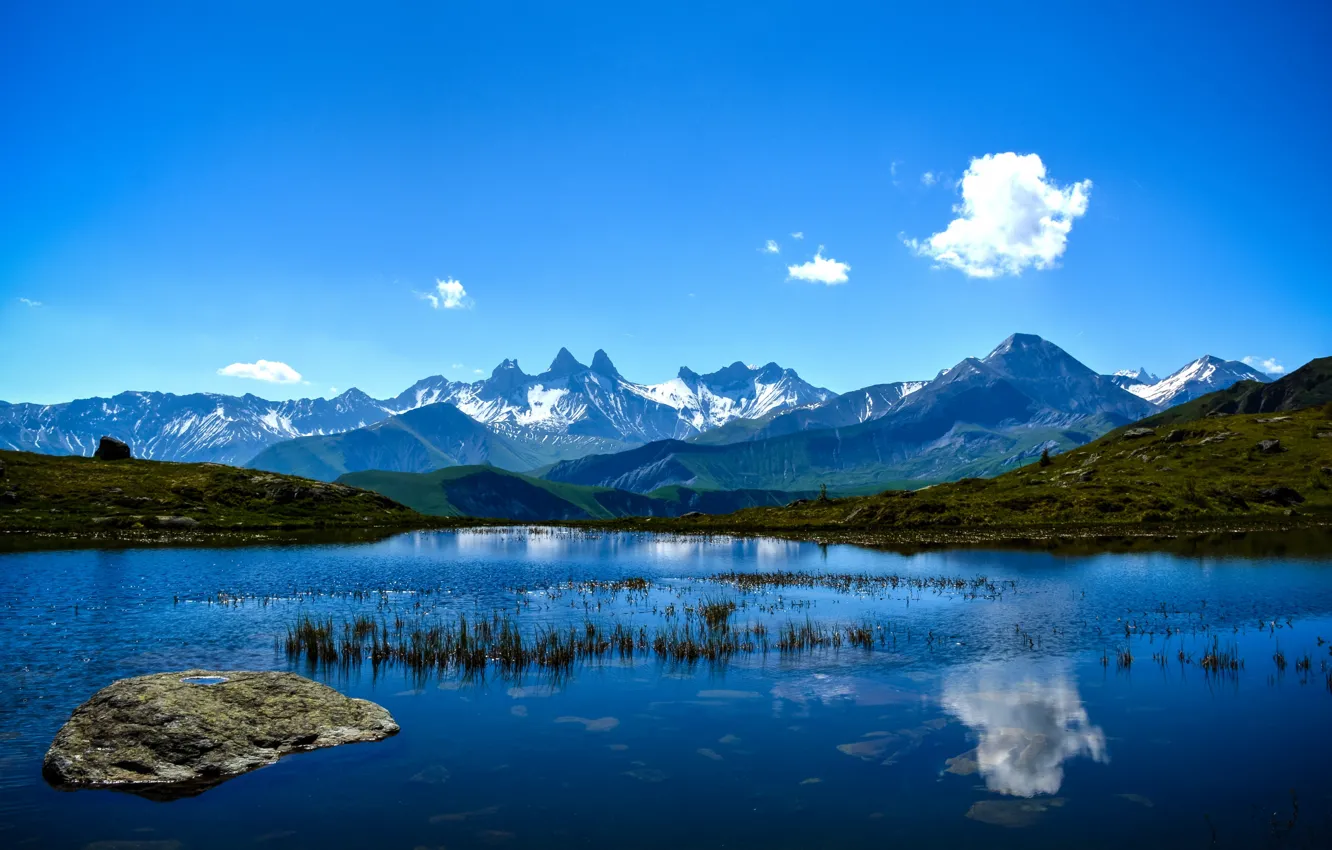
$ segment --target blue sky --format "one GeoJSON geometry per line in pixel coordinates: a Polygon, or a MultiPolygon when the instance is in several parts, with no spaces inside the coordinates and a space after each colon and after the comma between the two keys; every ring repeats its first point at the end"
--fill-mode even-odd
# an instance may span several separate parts
{"type": "Polygon", "coordinates": [[[431,373],[466,379],[510,356],[537,373],[563,344],[586,362],[602,347],[631,380],[662,381],[684,364],[703,372],[733,361],[776,361],[833,390],[928,376],[1019,331],[1042,334],[1100,371],[1141,365],[1165,373],[1204,353],[1273,360],[1289,369],[1332,350],[1332,289],[1326,268],[1331,127],[1328,4],[1243,9],[1208,3],[1082,11],[1077,3],[953,4],[762,3],[373,5],[313,4],[5,4],[0,27],[0,400],[51,402],[128,390],[252,392],[275,399],[356,387],[384,397],[431,373]],[[228,365],[284,363],[302,379],[287,384],[219,374],[228,365]],[[800,280],[821,245],[824,263],[800,280]]]}

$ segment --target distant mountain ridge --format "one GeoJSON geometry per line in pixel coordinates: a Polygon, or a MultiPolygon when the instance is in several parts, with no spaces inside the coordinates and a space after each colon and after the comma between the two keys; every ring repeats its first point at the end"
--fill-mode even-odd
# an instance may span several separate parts
{"type": "Polygon", "coordinates": [[[1151,381],[1145,379],[1154,377],[1147,373],[1138,381],[1125,386],[1128,391],[1160,407],[1168,407],[1184,403],[1212,392],[1225,389],[1239,381],[1267,382],[1271,380],[1268,376],[1239,361],[1226,361],[1208,354],[1183,367],[1165,378],[1151,381]]]}
{"type": "Polygon", "coordinates": [[[60,455],[91,456],[101,435],[113,435],[131,445],[135,458],[242,465],[269,444],[294,437],[347,431],[385,419],[391,413],[360,390],[351,389],[332,399],[318,398],[279,402],[265,400],[250,394],[237,396],[209,393],[179,395],[157,392],[125,392],[110,398],[91,398],[55,405],[20,404],[0,405],[0,448],[60,455]]]}
{"type": "Polygon", "coordinates": [[[487,379],[469,383],[449,381],[441,376],[424,379],[394,398],[377,400],[354,388],[334,398],[275,402],[248,395],[125,392],[111,398],[90,398],[56,405],[0,404],[0,447],[52,454],[91,455],[101,435],[112,435],[129,443],[136,457],[189,462],[207,461],[244,466],[270,445],[296,438],[342,434],[433,403],[447,402],[496,433],[534,445],[534,453],[550,461],[672,437],[686,437],[744,416],[757,416],[818,403],[834,397],[830,391],[810,385],[791,370],[772,364],[753,369],[741,363],[701,376],[683,368],[678,378],[659,385],[639,385],[622,378],[604,351],[597,351],[591,367],[582,365],[567,349],[561,349],[546,371],[534,376],[523,373],[515,360],[504,360],[487,379]]]}

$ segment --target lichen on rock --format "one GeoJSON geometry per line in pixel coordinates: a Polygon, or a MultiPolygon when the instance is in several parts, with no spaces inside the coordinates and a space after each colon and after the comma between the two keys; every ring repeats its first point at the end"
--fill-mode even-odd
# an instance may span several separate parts
{"type": "Polygon", "coordinates": [[[349,743],[382,740],[400,729],[387,710],[371,701],[350,698],[329,687],[293,673],[189,670],[119,680],[105,687],[77,709],[57,734],[44,760],[43,774],[52,785],[64,789],[111,787],[165,799],[196,794],[228,778],[274,762],[290,753],[349,743]]]}

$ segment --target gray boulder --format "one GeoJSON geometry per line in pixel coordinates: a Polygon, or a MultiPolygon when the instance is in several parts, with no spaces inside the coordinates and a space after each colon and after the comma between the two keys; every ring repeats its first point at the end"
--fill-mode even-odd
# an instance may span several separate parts
{"type": "Polygon", "coordinates": [[[125,442],[109,436],[104,436],[100,439],[98,447],[94,454],[95,458],[102,460],[116,460],[131,459],[132,455],[130,448],[125,442]]]}
{"type": "Polygon", "coordinates": [[[1266,454],[1274,454],[1283,451],[1280,440],[1274,439],[1266,439],[1258,442],[1256,447],[1259,452],[1266,454]]]}
{"type": "Polygon", "coordinates": [[[1292,488],[1284,486],[1269,487],[1259,490],[1259,497],[1265,501],[1287,506],[1303,503],[1305,499],[1300,493],[1292,488]]]}
{"type": "Polygon", "coordinates": [[[375,703],[346,697],[332,688],[292,673],[192,670],[119,680],[105,687],[77,709],[56,736],[44,759],[43,774],[52,785],[63,789],[111,787],[165,800],[196,794],[231,777],[274,762],[290,753],[349,743],[381,740],[400,731],[389,712],[375,703]]]}
{"type": "Polygon", "coordinates": [[[1129,429],[1123,433],[1123,437],[1127,439],[1133,439],[1151,436],[1154,436],[1156,432],[1155,429],[1147,427],[1139,427],[1129,429]]]}

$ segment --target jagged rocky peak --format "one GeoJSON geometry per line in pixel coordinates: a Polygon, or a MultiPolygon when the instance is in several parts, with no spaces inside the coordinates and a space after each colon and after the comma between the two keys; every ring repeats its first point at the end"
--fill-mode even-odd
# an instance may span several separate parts
{"type": "Polygon", "coordinates": [[[494,369],[488,381],[484,382],[485,388],[493,393],[505,394],[521,386],[531,378],[520,369],[517,359],[505,359],[494,369]]]}
{"type": "Polygon", "coordinates": [[[619,378],[620,374],[611,360],[604,350],[598,349],[594,355],[591,366],[592,371],[609,378],[619,378]]]}
{"type": "Polygon", "coordinates": [[[1160,379],[1144,367],[1140,367],[1136,369],[1122,369],[1115,372],[1114,377],[1124,378],[1149,383],[1155,382],[1160,379]]]}
{"type": "Polygon", "coordinates": [[[562,347],[557,354],[544,375],[551,377],[565,377],[582,371],[586,371],[588,367],[578,361],[567,348],[562,347]]]}

